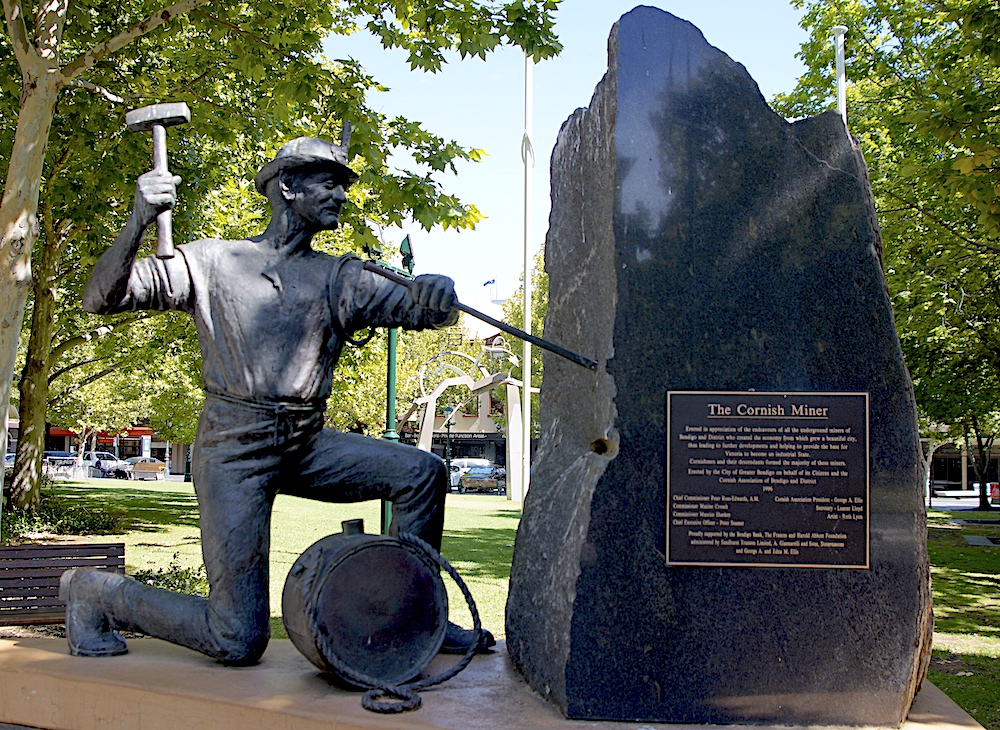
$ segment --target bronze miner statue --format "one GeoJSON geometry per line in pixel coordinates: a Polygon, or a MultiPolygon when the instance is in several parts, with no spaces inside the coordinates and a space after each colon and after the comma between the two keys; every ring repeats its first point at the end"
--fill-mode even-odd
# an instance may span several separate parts
{"type": "MultiPolygon", "coordinates": [[[[205,399],[194,444],[192,473],[200,511],[203,556],[211,591],[208,599],[150,587],[124,575],[85,569],[65,572],[59,593],[67,602],[66,629],[72,655],[109,656],[128,651],[117,630],[133,631],[189,647],[231,665],[253,664],[262,656],[269,638],[269,535],[272,504],[278,492],[333,503],[385,498],[394,505],[390,534],[409,531],[439,550],[448,480],[442,460],[415,448],[324,428],[324,414],[338,357],[354,332],[371,327],[440,328],[456,322],[453,280],[437,275],[418,276],[409,288],[367,271],[355,256],[336,257],[316,251],[309,245],[316,232],[337,228],[347,189],[358,177],[347,165],[347,129],[341,145],[305,136],[286,143],[255,177],[256,190],[268,198],[273,215],[264,233],[241,241],[203,240],[179,246],[173,258],[136,258],[144,233],[160,212],[172,208],[180,178],[155,170],[138,177],[133,214],[114,244],[96,263],[82,301],[86,311],[105,314],[145,309],[185,311],[195,318],[202,355],[205,399]]],[[[472,641],[472,632],[449,623],[443,651],[464,652],[472,641]]],[[[495,642],[486,631],[478,648],[483,651],[495,642]]]]}

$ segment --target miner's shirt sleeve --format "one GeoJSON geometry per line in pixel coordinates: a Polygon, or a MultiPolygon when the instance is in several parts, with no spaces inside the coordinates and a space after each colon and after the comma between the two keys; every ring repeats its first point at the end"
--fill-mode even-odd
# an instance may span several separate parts
{"type": "Polygon", "coordinates": [[[443,312],[424,308],[415,303],[408,288],[364,269],[362,261],[353,257],[344,257],[337,269],[331,289],[331,302],[336,323],[348,335],[368,327],[397,327],[413,330],[446,327],[456,323],[458,311],[443,312]]]}
{"type": "Polygon", "coordinates": [[[177,247],[175,256],[169,259],[160,259],[153,256],[137,259],[133,265],[124,296],[114,308],[114,311],[156,310],[161,311],[172,310],[193,312],[195,290],[192,273],[192,268],[189,258],[196,257],[198,249],[194,244],[177,247]]]}

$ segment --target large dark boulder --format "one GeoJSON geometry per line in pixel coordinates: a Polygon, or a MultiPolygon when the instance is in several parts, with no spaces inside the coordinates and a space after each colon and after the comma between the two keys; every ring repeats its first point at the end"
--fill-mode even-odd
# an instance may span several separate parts
{"type": "Polygon", "coordinates": [[[905,717],[929,658],[930,600],[915,404],[897,338],[881,265],[880,238],[863,158],[835,112],[789,124],[770,110],[746,69],[709,44],[694,26],[659,10],[640,6],[620,19],[609,39],[609,69],[588,108],[579,109],[564,124],[551,160],[552,208],[545,255],[550,284],[546,336],[602,363],[597,374],[547,355],[541,405],[542,434],[515,548],[507,610],[507,639],[510,656],[532,687],[556,703],[568,717],[699,723],[799,723],[896,725],[905,717]],[[665,403],[667,391],[750,391],[868,393],[870,401],[869,567],[689,567],[666,564],[665,403]]]}

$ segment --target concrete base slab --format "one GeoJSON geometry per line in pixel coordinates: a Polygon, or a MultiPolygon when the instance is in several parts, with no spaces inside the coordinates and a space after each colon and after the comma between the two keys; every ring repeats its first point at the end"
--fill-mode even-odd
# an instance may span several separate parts
{"type": "MultiPolygon", "coordinates": [[[[556,708],[529,689],[511,667],[502,641],[494,654],[476,657],[465,671],[444,685],[422,693],[423,708],[403,715],[375,715],[360,707],[361,694],[331,687],[287,640],[272,641],[259,666],[229,669],[191,651],[154,639],[129,640],[129,655],[95,660],[68,656],[64,639],[17,639],[0,641],[0,722],[60,730],[189,730],[200,727],[221,730],[562,730],[581,727],[590,730],[638,730],[704,728],[697,726],[578,721],[565,720],[556,708]]],[[[981,726],[934,686],[926,682],[902,730],[983,730],[981,726]]],[[[437,674],[457,658],[441,656],[431,665],[430,671],[437,674]]]]}

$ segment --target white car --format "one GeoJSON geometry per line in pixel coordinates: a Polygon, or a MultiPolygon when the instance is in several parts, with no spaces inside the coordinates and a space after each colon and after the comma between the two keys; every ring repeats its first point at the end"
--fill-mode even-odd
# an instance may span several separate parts
{"type": "Polygon", "coordinates": [[[470,469],[475,466],[492,466],[491,462],[484,458],[463,457],[451,460],[450,486],[453,488],[459,488],[461,477],[470,469]]]}
{"type": "Polygon", "coordinates": [[[112,454],[108,452],[84,452],[82,463],[83,466],[99,468],[106,474],[122,469],[126,469],[126,461],[120,460],[112,454]]]}

